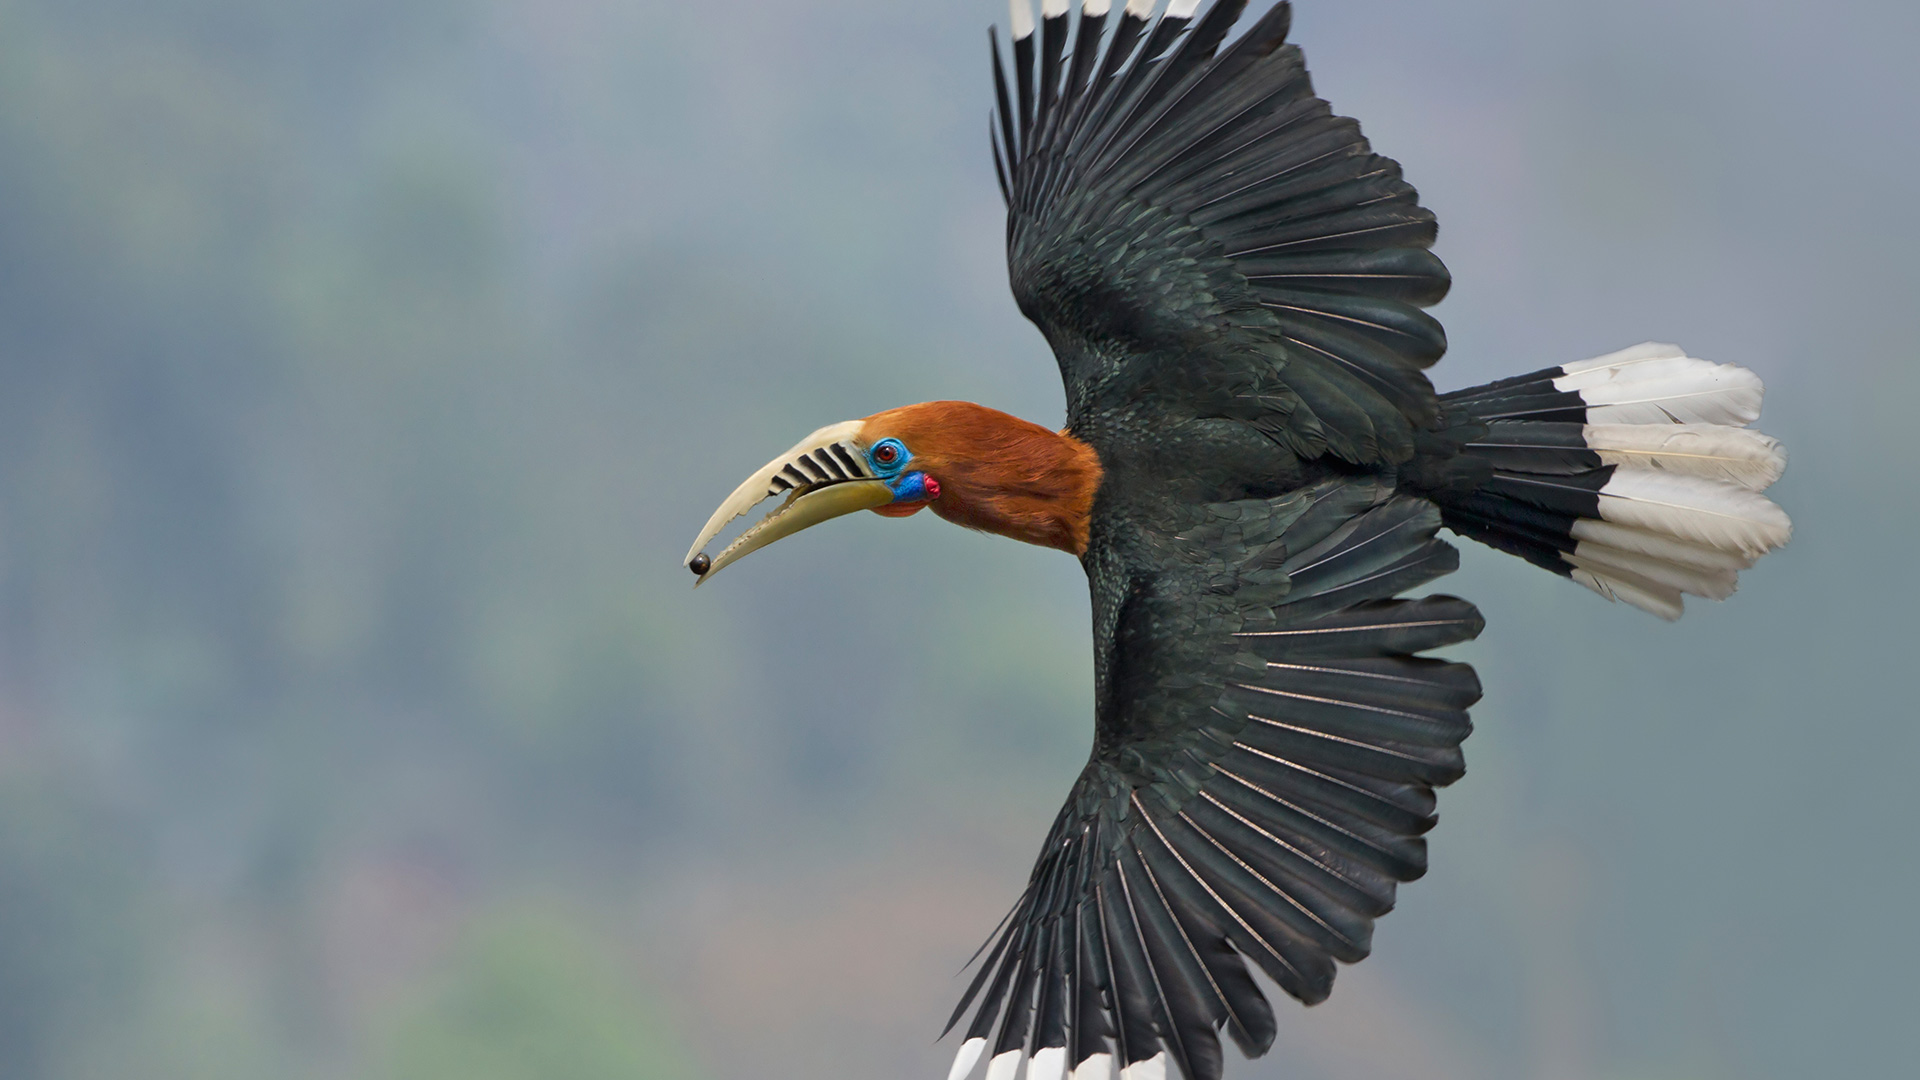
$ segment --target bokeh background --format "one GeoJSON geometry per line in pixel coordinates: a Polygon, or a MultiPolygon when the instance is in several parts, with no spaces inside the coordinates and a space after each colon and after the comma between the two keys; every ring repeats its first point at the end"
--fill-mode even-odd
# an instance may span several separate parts
{"type": "MultiPolygon", "coordinates": [[[[737,480],[809,429],[915,400],[964,397],[1057,423],[1063,402],[1050,357],[1008,299],[987,146],[986,24],[1006,17],[998,0],[0,0],[0,1077],[54,1079],[619,1080],[942,1076],[953,1044],[934,1044],[966,959],[1011,902],[1090,738],[1090,666],[1083,577],[1070,558],[914,521],[848,520],[753,557],[695,594],[679,561],[689,536],[737,480]]],[[[1324,1007],[1283,1006],[1280,1046],[1236,1077],[1632,1080],[1904,1075],[1914,1067],[1916,928],[1916,467],[1920,6],[1892,1],[1301,0],[1295,22],[1324,94],[1402,162],[1444,224],[1438,250],[1455,271],[1445,389],[1658,338],[1761,371],[1772,391],[1764,423],[1795,455],[1777,496],[1800,524],[1795,544],[1745,576],[1743,595],[1668,626],[1471,544],[1449,589],[1478,600],[1491,627],[1467,653],[1488,686],[1464,781],[1444,794],[1431,864],[1324,1007]]]]}

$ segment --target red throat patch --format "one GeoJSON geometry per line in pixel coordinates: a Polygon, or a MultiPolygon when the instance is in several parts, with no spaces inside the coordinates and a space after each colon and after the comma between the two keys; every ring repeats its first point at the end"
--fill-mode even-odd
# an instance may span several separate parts
{"type": "Polygon", "coordinates": [[[930,504],[924,500],[916,502],[899,503],[872,508],[872,513],[891,518],[902,518],[909,517],[926,508],[930,504]]]}

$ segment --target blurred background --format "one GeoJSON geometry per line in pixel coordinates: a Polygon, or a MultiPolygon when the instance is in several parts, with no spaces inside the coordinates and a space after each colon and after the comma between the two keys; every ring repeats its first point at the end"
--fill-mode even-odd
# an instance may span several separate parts
{"type": "MultiPolygon", "coordinates": [[[[944,1076],[953,1043],[935,1045],[967,958],[1013,900],[1091,736],[1085,581],[1070,558],[915,520],[841,522],[746,561],[695,595],[679,562],[688,539],[738,479],[813,427],[917,400],[965,397],[1057,424],[1062,393],[1044,344],[1009,302],[987,146],[986,24],[1006,19],[999,0],[275,0],[0,0],[0,1077],[613,1080],[944,1076]]],[[[1438,250],[1455,272],[1443,390],[1656,339],[1759,370],[1772,388],[1764,426],[1795,454],[1777,498],[1798,519],[1798,540],[1745,576],[1743,595],[1668,626],[1472,544],[1446,589],[1478,600],[1491,625],[1466,652],[1487,683],[1464,781],[1443,795],[1431,864],[1324,1007],[1282,1005],[1279,1047],[1235,1077],[1639,1080],[1899,1075],[1911,1067],[1916,966],[1915,723],[1916,345],[1919,7],[1887,0],[1802,4],[1732,0],[1301,0],[1294,23],[1325,95],[1400,161],[1444,223],[1438,250]]]]}

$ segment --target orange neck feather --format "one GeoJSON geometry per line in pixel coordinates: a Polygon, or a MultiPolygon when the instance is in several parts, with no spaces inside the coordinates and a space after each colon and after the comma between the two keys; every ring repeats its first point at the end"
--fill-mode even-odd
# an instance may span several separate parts
{"type": "Polygon", "coordinates": [[[1079,555],[1086,552],[1091,511],[1103,474],[1096,452],[1080,440],[996,410],[965,402],[931,402],[892,410],[867,418],[865,433],[874,438],[890,436],[901,439],[914,455],[910,468],[925,472],[939,482],[942,494],[930,505],[937,515],[956,524],[1079,555]]]}

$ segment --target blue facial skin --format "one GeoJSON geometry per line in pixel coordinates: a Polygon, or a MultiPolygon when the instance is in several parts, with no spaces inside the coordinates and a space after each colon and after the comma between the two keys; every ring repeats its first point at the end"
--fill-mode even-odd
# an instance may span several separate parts
{"type": "Polygon", "coordinates": [[[906,472],[907,467],[913,458],[911,452],[898,439],[888,438],[875,443],[867,452],[868,463],[878,477],[887,483],[894,493],[894,503],[923,501],[929,498],[926,486],[927,476],[921,472],[906,472]],[[891,461],[881,459],[891,455],[891,461]]]}
{"type": "Polygon", "coordinates": [[[899,480],[890,484],[894,492],[894,503],[928,501],[932,497],[927,487],[927,474],[916,471],[902,476],[899,480]]]}

